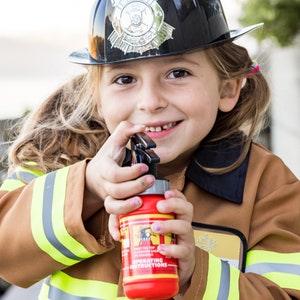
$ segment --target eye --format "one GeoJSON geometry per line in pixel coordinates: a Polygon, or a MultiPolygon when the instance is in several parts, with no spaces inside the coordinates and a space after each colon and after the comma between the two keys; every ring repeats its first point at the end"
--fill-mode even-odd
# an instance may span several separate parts
{"type": "Polygon", "coordinates": [[[174,70],[169,74],[168,78],[174,79],[178,78],[187,77],[190,73],[187,71],[183,69],[176,69],[178,70],[174,70]]]}
{"type": "Polygon", "coordinates": [[[135,82],[135,79],[131,76],[127,75],[124,75],[117,77],[114,81],[116,84],[123,85],[131,84],[135,82]]]}

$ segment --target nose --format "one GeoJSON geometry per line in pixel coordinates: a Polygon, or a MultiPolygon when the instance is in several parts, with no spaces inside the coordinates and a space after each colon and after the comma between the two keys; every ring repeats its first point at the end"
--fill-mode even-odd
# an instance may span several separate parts
{"type": "Polygon", "coordinates": [[[164,94],[163,88],[160,83],[156,83],[150,80],[145,82],[141,85],[140,90],[138,97],[138,109],[146,112],[153,113],[162,110],[168,106],[168,102],[165,95],[164,94]]]}

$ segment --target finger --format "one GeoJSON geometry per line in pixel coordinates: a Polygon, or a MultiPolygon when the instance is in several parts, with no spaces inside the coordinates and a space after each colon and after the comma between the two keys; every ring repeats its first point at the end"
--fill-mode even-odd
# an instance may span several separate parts
{"type": "Polygon", "coordinates": [[[157,249],[161,254],[166,256],[175,258],[182,261],[183,262],[190,260],[191,255],[193,252],[193,247],[187,247],[186,245],[170,244],[161,244],[159,245],[158,245],[157,249]]]}
{"type": "Polygon", "coordinates": [[[100,157],[105,157],[110,158],[114,166],[115,163],[121,165],[125,156],[125,148],[129,140],[132,135],[138,132],[143,132],[145,128],[145,125],[134,124],[124,121],[119,124],[115,130],[109,137],[105,142],[94,158],[95,161],[100,157]]]}
{"type": "Polygon", "coordinates": [[[148,188],[152,186],[155,180],[154,176],[149,174],[150,175],[145,175],[136,179],[129,181],[122,182],[118,183],[114,183],[109,181],[104,181],[103,185],[106,192],[106,196],[108,195],[116,199],[127,199],[128,197],[132,197],[133,195],[137,195],[143,192],[148,188]]]}
{"type": "Polygon", "coordinates": [[[151,228],[154,233],[162,235],[171,233],[176,235],[177,243],[178,245],[182,244],[187,245],[193,245],[195,244],[193,230],[190,222],[185,221],[181,220],[177,220],[173,219],[175,220],[168,220],[160,222],[156,222],[151,225],[151,228]]]}
{"type": "Polygon", "coordinates": [[[122,121],[117,127],[106,142],[105,144],[105,148],[109,148],[111,157],[115,160],[120,154],[120,150],[123,150],[126,145],[127,145],[129,140],[133,134],[140,132],[143,132],[145,129],[145,125],[139,124],[133,124],[129,122],[125,121],[122,121]]]}
{"type": "Polygon", "coordinates": [[[154,222],[151,226],[153,232],[160,234],[166,234],[171,232],[172,233],[178,236],[189,236],[192,234],[193,230],[190,222],[184,220],[174,219],[172,220],[166,220],[158,222],[154,222]]]}
{"type": "Polygon", "coordinates": [[[111,137],[115,143],[121,146],[125,146],[132,135],[139,132],[143,132],[145,129],[145,125],[141,124],[134,124],[130,122],[126,121],[122,121],[111,135],[111,137]]]}
{"type": "Polygon", "coordinates": [[[193,217],[193,205],[189,202],[186,199],[183,194],[178,191],[173,190],[175,191],[169,191],[165,193],[165,196],[166,200],[162,200],[157,203],[157,208],[159,212],[164,213],[175,213],[176,215],[176,219],[180,219],[185,220],[191,222],[193,217]]]}
{"type": "Polygon", "coordinates": [[[111,197],[112,196],[107,196],[104,202],[104,206],[107,212],[110,214],[120,215],[128,213],[139,208],[142,204],[142,200],[140,197],[136,196],[126,200],[117,200],[111,197]]]}
{"type": "MultiPolygon", "coordinates": [[[[157,234],[163,235],[166,234],[171,233],[176,235],[177,243],[177,245],[184,245],[190,249],[195,245],[193,230],[190,222],[182,220],[175,219],[173,220],[169,220],[158,222],[154,222],[151,226],[152,231],[157,234]]],[[[174,249],[170,249],[170,251],[174,251],[174,249]]],[[[173,257],[177,257],[177,255],[173,257]]]]}
{"type": "Polygon", "coordinates": [[[128,167],[129,166],[121,167],[113,163],[113,161],[109,160],[108,161],[107,161],[101,166],[103,175],[102,176],[103,179],[110,182],[115,183],[125,182],[126,181],[135,179],[139,177],[148,172],[149,168],[146,164],[141,163],[128,167]]]}
{"type": "Polygon", "coordinates": [[[159,251],[165,255],[169,255],[176,258],[181,259],[186,259],[189,257],[190,253],[193,249],[195,244],[193,230],[190,222],[180,220],[167,220],[169,221],[156,222],[151,225],[152,232],[163,235],[171,232],[176,235],[177,240],[176,245],[169,244],[167,245],[163,245],[159,251]]]}
{"type": "Polygon", "coordinates": [[[109,226],[109,231],[111,235],[115,241],[119,241],[120,239],[119,222],[118,216],[114,215],[111,214],[109,217],[108,228],[109,226]]]}

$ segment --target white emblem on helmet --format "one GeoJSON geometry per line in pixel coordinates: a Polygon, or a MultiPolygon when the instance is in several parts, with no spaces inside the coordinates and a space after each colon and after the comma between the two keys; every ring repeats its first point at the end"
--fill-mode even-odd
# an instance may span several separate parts
{"type": "Polygon", "coordinates": [[[124,54],[134,52],[141,54],[147,50],[156,49],[165,41],[172,38],[173,29],[175,28],[164,22],[164,12],[156,0],[112,0],[113,7],[115,7],[112,16],[112,24],[114,29],[108,38],[111,42],[112,48],[117,48],[123,51],[124,54]]]}

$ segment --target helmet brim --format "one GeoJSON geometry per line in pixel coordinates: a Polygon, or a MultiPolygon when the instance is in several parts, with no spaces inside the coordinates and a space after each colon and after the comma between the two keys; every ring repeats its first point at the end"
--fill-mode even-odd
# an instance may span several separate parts
{"type": "MultiPolygon", "coordinates": [[[[198,49],[210,47],[219,44],[232,41],[240,37],[261,27],[265,24],[261,23],[260,23],[250,26],[241,29],[231,30],[227,36],[219,39],[209,44],[203,45],[198,46],[200,47],[196,47],[193,49],[188,49],[184,51],[180,51],[162,55],[158,55],[161,56],[168,56],[186,52],[189,52],[198,49]]],[[[89,51],[87,48],[83,48],[78,50],[71,53],[68,58],[70,62],[78,64],[87,65],[99,65],[108,64],[112,62],[99,61],[94,59],[90,56],[89,51]]],[[[152,58],[157,56],[140,56],[138,59],[152,58]]],[[[117,62],[119,61],[115,61],[113,62],[117,62]]],[[[136,60],[137,58],[133,59],[136,60]]]]}

